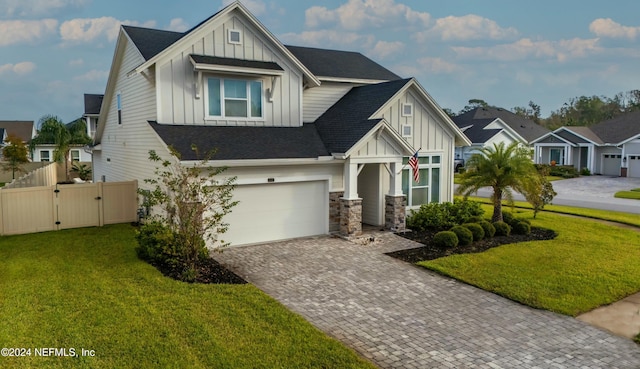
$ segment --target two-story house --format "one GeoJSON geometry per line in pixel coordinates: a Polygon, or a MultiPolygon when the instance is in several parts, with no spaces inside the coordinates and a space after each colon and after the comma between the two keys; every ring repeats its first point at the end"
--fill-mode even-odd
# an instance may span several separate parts
{"type": "Polygon", "coordinates": [[[218,149],[212,165],[229,167],[225,175],[238,176],[233,199],[241,202],[225,220],[231,225],[224,239],[237,245],[324,234],[337,230],[347,236],[360,235],[362,223],[394,229],[404,229],[406,210],[430,202],[450,201],[454,198],[452,166],[455,145],[469,145],[465,136],[415,79],[404,79],[359,53],[301,47],[285,46],[239,2],[234,2],[187,32],[182,33],[126,26],[121,28],[99,118],[93,151],[93,172],[95,181],[140,180],[154,177],[154,166],[148,159],[149,149],[169,159],[169,145],[181,153],[181,164],[190,165],[199,162],[191,147],[193,143],[202,151],[218,149]],[[419,180],[415,181],[406,160],[417,151],[419,156],[419,180]]]}

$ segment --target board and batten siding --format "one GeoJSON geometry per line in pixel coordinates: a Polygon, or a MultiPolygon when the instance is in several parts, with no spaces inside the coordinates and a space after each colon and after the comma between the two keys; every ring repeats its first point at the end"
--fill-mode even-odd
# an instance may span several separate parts
{"type": "Polygon", "coordinates": [[[191,36],[195,41],[179,52],[158,61],[157,67],[158,93],[157,109],[159,124],[184,124],[242,126],[289,126],[296,127],[302,125],[302,99],[303,73],[256,28],[233,11],[226,18],[217,20],[209,27],[205,27],[191,36]],[[263,93],[263,119],[228,119],[220,120],[206,119],[206,78],[214,77],[225,78],[256,79],[262,81],[263,93]],[[257,61],[275,62],[284,69],[284,75],[275,77],[275,87],[271,76],[240,76],[229,74],[216,74],[212,72],[202,72],[202,81],[197,81],[198,77],[189,58],[190,54],[203,55],[257,61]],[[228,43],[227,34],[230,29],[241,31],[241,45],[228,43]],[[267,90],[274,91],[271,103],[267,97],[267,90]]]}
{"type": "Polygon", "coordinates": [[[300,180],[310,176],[317,177],[319,176],[331,178],[331,186],[328,190],[332,192],[344,190],[344,162],[340,161],[324,164],[298,165],[289,165],[254,167],[230,167],[224,172],[223,176],[228,177],[237,176],[237,183],[268,183],[268,178],[273,178],[276,183],[280,181],[287,181],[293,178],[300,180]]]}
{"type": "Polygon", "coordinates": [[[308,123],[315,122],[319,117],[339,100],[356,85],[344,83],[339,83],[323,82],[321,86],[307,89],[303,93],[304,99],[303,121],[308,123]]]}
{"type": "Polygon", "coordinates": [[[422,154],[441,155],[441,201],[453,201],[453,156],[455,145],[455,132],[443,121],[432,107],[426,105],[423,98],[410,88],[390,103],[384,111],[380,114],[379,118],[385,118],[397,132],[402,132],[402,126],[409,124],[412,128],[412,137],[404,137],[416,150],[420,149],[422,154]],[[413,116],[401,116],[402,104],[413,104],[413,116]]]}
{"type": "Polygon", "coordinates": [[[94,180],[101,181],[104,175],[107,182],[122,181],[138,179],[140,187],[145,188],[144,179],[153,178],[155,166],[148,161],[148,150],[155,150],[161,156],[168,157],[168,151],[148,124],[148,120],[156,120],[155,101],[156,103],[153,73],[149,73],[147,77],[137,73],[126,74],[145,61],[133,44],[124,37],[120,41],[125,43],[124,55],[121,65],[112,66],[117,69],[117,78],[114,88],[114,93],[109,104],[109,108],[101,141],[101,150],[94,151],[94,180]],[[116,99],[117,92],[121,92],[122,118],[122,124],[118,124],[118,115],[116,99]]]}

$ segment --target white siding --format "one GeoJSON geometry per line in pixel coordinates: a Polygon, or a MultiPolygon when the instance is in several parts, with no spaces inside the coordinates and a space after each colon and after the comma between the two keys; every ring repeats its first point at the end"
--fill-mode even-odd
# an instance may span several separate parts
{"type": "MultiPolygon", "coordinates": [[[[174,55],[170,59],[158,61],[158,121],[164,124],[187,124],[267,126],[301,126],[303,73],[281,53],[259,30],[243,19],[234,11],[226,17],[215,20],[210,27],[193,35],[193,43],[174,55]],[[276,78],[275,89],[272,103],[265,98],[263,102],[263,119],[237,120],[205,120],[206,101],[204,91],[206,78],[213,76],[224,78],[234,78],[234,76],[211,73],[203,73],[203,81],[199,81],[198,86],[200,98],[196,98],[196,81],[198,77],[189,59],[189,54],[194,54],[259,61],[275,62],[285,70],[284,75],[276,78]],[[230,28],[242,31],[242,41],[241,46],[227,43],[227,33],[230,28]]],[[[257,78],[263,82],[263,94],[266,98],[266,90],[274,88],[271,77],[249,77],[235,76],[235,78],[257,78]]]]}
{"type": "MultiPolygon", "coordinates": [[[[384,225],[382,211],[384,204],[384,199],[381,187],[382,182],[381,171],[381,164],[375,163],[370,164],[366,164],[358,176],[358,195],[362,200],[362,222],[366,224],[378,226],[384,225]]],[[[383,177],[388,178],[388,174],[383,177]]]]}
{"type": "Polygon", "coordinates": [[[313,122],[318,118],[330,107],[343,97],[355,85],[343,83],[337,83],[323,82],[321,86],[304,90],[304,99],[303,121],[306,122],[313,122]]]}
{"type": "Polygon", "coordinates": [[[511,136],[507,134],[503,131],[501,131],[485,143],[484,147],[488,147],[493,148],[494,143],[499,144],[500,142],[504,142],[505,148],[513,143],[517,141],[511,136]]]}
{"type": "Polygon", "coordinates": [[[343,174],[344,163],[340,161],[336,161],[335,163],[331,164],[301,165],[291,165],[258,167],[230,167],[224,172],[224,176],[237,176],[238,183],[245,183],[249,182],[253,183],[268,182],[268,178],[274,178],[276,182],[280,179],[285,178],[302,178],[310,176],[325,176],[330,178],[331,183],[329,191],[344,191],[343,174]]]}
{"type": "Polygon", "coordinates": [[[382,112],[380,118],[385,118],[396,131],[401,132],[401,125],[412,125],[413,136],[404,138],[415,148],[421,149],[421,153],[430,153],[440,155],[442,167],[441,172],[441,201],[453,201],[453,157],[455,141],[455,132],[439,116],[434,109],[424,104],[422,98],[410,88],[390,104],[386,110],[382,112]],[[413,116],[408,117],[400,115],[402,104],[413,104],[413,116]]]}
{"type": "Polygon", "coordinates": [[[138,179],[140,187],[145,187],[144,179],[154,177],[154,166],[148,161],[148,151],[153,149],[163,156],[168,158],[168,152],[147,121],[156,119],[155,106],[155,94],[153,73],[149,73],[149,79],[140,74],[135,73],[128,76],[126,74],[144,61],[135,47],[124,38],[120,41],[125,43],[123,60],[121,65],[115,65],[111,68],[117,68],[117,78],[112,99],[108,102],[109,108],[101,141],[101,151],[96,151],[94,155],[94,179],[101,180],[103,174],[108,182],[138,179]],[[118,124],[116,97],[115,91],[119,91],[121,95],[122,107],[122,124],[118,124]]]}

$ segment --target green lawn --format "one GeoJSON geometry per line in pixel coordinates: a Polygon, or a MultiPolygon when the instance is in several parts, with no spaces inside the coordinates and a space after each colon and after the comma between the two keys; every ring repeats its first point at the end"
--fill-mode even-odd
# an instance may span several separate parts
{"type": "MultiPolygon", "coordinates": [[[[539,213],[536,220],[532,219],[532,211],[519,209],[517,216],[531,219],[532,225],[556,230],[559,235],[555,240],[520,243],[502,246],[477,254],[457,255],[419,263],[420,265],[530,306],[549,310],[573,316],[621,299],[640,290],[640,234],[637,230],[621,228],[600,223],[595,220],[576,218],[545,212],[539,213]]],[[[488,214],[491,208],[485,205],[488,214]]]]}
{"type": "Polygon", "coordinates": [[[613,196],[617,198],[634,199],[640,200],[640,188],[636,188],[628,191],[620,191],[615,193],[613,196]]]}
{"type": "Polygon", "coordinates": [[[164,278],[156,269],[137,259],[134,250],[134,229],[128,225],[99,227],[0,238],[0,347],[32,348],[31,357],[0,357],[0,368],[314,368],[374,368],[371,364],[361,359],[351,350],[320,332],[303,319],[251,285],[192,285],[164,278]],[[95,357],[34,357],[34,349],[46,347],[95,350],[95,357]]]}

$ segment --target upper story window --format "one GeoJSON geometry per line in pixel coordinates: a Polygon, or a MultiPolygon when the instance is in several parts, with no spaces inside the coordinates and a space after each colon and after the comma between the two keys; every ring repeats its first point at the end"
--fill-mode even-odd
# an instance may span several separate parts
{"type": "Polygon", "coordinates": [[[117,104],[117,114],[118,124],[122,124],[122,108],[121,93],[119,92],[117,92],[116,100],[117,104]]]}
{"type": "Polygon", "coordinates": [[[49,162],[50,160],[50,151],[46,150],[41,150],[40,153],[40,161],[43,162],[49,162]]]}
{"type": "Polygon", "coordinates": [[[230,29],[228,31],[228,42],[232,44],[241,44],[241,32],[240,30],[230,29]]]}
{"type": "Polygon", "coordinates": [[[206,107],[208,117],[221,118],[241,118],[258,119],[263,117],[263,95],[262,82],[255,80],[227,79],[217,78],[212,77],[207,79],[207,91],[206,107]]]}

